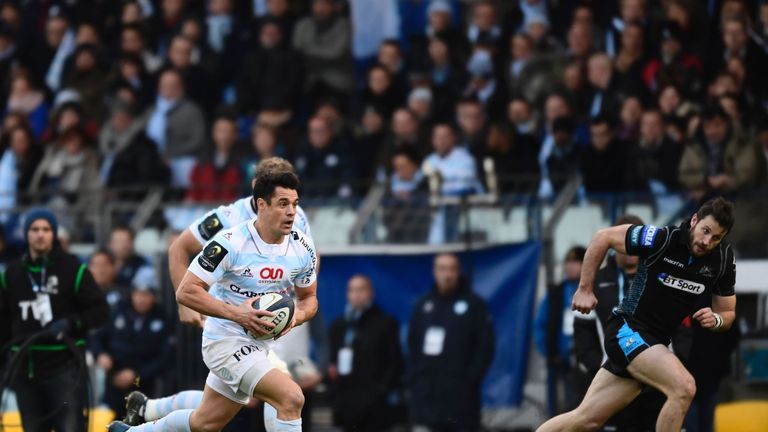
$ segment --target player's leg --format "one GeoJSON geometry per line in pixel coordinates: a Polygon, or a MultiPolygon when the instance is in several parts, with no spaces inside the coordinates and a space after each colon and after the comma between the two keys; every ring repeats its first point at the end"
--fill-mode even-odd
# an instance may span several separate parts
{"type": "Polygon", "coordinates": [[[551,419],[538,428],[536,432],[561,431],[592,431],[597,430],[614,414],[626,406],[640,393],[641,385],[635,380],[621,377],[601,368],[596,375],[580,405],[572,411],[562,414],[551,419]]]}
{"type": "MultiPolygon", "coordinates": [[[[276,432],[277,411],[273,406],[266,402],[264,402],[263,413],[264,424],[266,432],[276,432]]],[[[267,358],[274,368],[275,368],[289,376],[291,376],[286,362],[279,357],[274,349],[271,349],[267,354],[267,358]]]]}
{"type": "Polygon", "coordinates": [[[203,391],[195,390],[186,390],[167,397],[156,399],[151,399],[139,391],[133,391],[125,398],[126,402],[126,415],[124,422],[130,425],[137,425],[142,423],[156,420],[164,417],[174,411],[182,409],[195,409],[200,405],[203,395],[203,391]]]}
{"type": "Polygon", "coordinates": [[[277,369],[273,368],[260,379],[253,392],[254,396],[259,398],[274,407],[277,412],[275,423],[275,432],[300,432],[302,423],[301,420],[301,412],[304,402],[304,397],[300,387],[287,375],[277,369]]]}
{"type": "Polygon", "coordinates": [[[686,413],[695,394],[696,390],[695,380],[682,364],[678,358],[665,346],[658,344],[647,349],[635,357],[626,370],[637,379],[658,389],[666,395],[667,399],[659,414],[656,425],[656,430],[662,432],[680,430],[686,413]]]}
{"type": "Polygon", "coordinates": [[[200,405],[195,409],[183,409],[175,411],[160,419],[152,422],[130,427],[121,422],[114,422],[108,427],[108,432],[216,432],[221,430],[237,413],[241,409],[242,405],[220,394],[207,385],[206,385],[200,405]]]}

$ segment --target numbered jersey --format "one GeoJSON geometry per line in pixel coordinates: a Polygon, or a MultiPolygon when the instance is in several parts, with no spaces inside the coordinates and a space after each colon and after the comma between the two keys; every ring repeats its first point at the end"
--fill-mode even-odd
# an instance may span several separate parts
{"type": "MultiPolygon", "coordinates": [[[[229,228],[247,220],[257,218],[257,215],[252,203],[252,197],[245,197],[227,205],[222,205],[215,209],[211,210],[191,224],[188,228],[202,246],[221,230],[229,228]]],[[[309,223],[306,215],[301,207],[298,207],[294,222],[293,228],[304,233],[308,236],[311,236],[309,223]]]]}
{"type": "MultiPolygon", "coordinates": [[[[238,305],[247,299],[259,296],[269,292],[279,292],[288,293],[293,286],[297,290],[311,286],[316,280],[316,255],[312,239],[301,231],[295,230],[285,236],[281,244],[269,244],[264,242],[258,234],[254,226],[255,218],[228,229],[220,230],[195,258],[188,269],[210,286],[209,293],[216,299],[231,305],[238,305]]],[[[247,334],[239,324],[225,319],[211,317],[206,320],[203,336],[209,339],[217,340],[227,336],[247,334]]]]}

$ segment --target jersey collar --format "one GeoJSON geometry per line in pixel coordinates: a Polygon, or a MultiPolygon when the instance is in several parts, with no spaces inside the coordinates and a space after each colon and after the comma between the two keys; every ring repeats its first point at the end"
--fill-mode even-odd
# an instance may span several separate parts
{"type": "Polygon", "coordinates": [[[275,255],[285,250],[285,247],[290,239],[288,235],[283,236],[282,242],[278,244],[274,244],[266,243],[259,235],[254,225],[256,219],[251,219],[247,224],[248,230],[256,248],[259,253],[267,255],[275,255]]]}
{"type": "Polygon", "coordinates": [[[257,217],[257,212],[254,204],[254,200],[253,197],[251,197],[247,198],[248,201],[247,210],[249,214],[249,219],[252,219],[257,217]]]}

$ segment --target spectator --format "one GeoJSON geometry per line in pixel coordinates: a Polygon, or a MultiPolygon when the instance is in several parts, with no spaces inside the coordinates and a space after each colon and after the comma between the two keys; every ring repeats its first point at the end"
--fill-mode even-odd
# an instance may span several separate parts
{"type": "Polygon", "coordinates": [[[539,102],[545,94],[550,94],[553,80],[549,74],[551,69],[549,63],[542,58],[536,55],[533,38],[524,33],[518,33],[511,38],[510,56],[505,73],[506,86],[510,96],[520,96],[530,101],[539,102]]]}
{"type": "Polygon", "coordinates": [[[143,195],[141,189],[151,184],[158,185],[167,185],[170,174],[168,168],[158,154],[156,145],[148,139],[144,132],[145,126],[143,119],[136,118],[133,109],[125,103],[115,102],[108,123],[104,125],[99,135],[99,149],[102,159],[100,174],[102,184],[111,189],[116,189],[115,194],[122,199],[133,200],[141,199],[143,195]]]}
{"type": "Polygon", "coordinates": [[[510,101],[507,107],[507,119],[517,134],[531,136],[535,136],[537,132],[537,120],[530,102],[522,97],[513,97],[510,101]]]}
{"type": "Polygon", "coordinates": [[[286,151],[279,142],[276,129],[269,126],[256,123],[251,129],[250,138],[251,147],[241,166],[241,170],[243,174],[244,189],[245,193],[252,192],[251,180],[255,175],[256,166],[259,162],[274,156],[284,157],[286,151]]]}
{"type": "Polygon", "coordinates": [[[375,65],[368,70],[367,83],[361,94],[361,106],[374,105],[381,109],[385,118],[390,118],[393,111],[404,103],[404,94],[400,93],[393,83],[393,77],[388,69],[381,65],[375,65]]]}
{"type": "Polygon", "coordinates": [[[298,66],[300,60],[297,53],[287,45],[283,43],[284,35],[278,21],[264,18],[261,22],[259,33],[259,45],[253,50],[247,53],[243,61],[243,65],[237,80],[237,87],[238,105],[241,112],[257,112],[263,109],[295,110],[301,89],[302,71],[298,66]]]}
{"type": "Polygon", "coordinates": [[[150,263],[145,258],[137,254],[134,249],[134,240],[135,234],[132,229],[127,226],[117,226],[111,229],[108,250],[115,256],[117,271],[116,284],[123,287],[129,287],[140,268],[148,265],[150,263]]]}
{"type": "Polygon", "coordinates": [[[684,149],[679,168],[679,182],[691,195],[694,199],[699,200],[712,193],[734,193],[757,185],[758,180],[757,149],[753,142],[744,139],[735,133],[729,117],[718,104],[706,108],[701,112],[702,127],[695,137],[684,149]]]}
{"type": "Polygon", "coordinates": [[[296,21],[296,17],[290,7],[290,0],[266,0],[266,13],[257,20],[253,33],[256,34],[260,33],[261,25],[265,22],[275,22],[280,28],[280,32],[283,36],[280,42],[281,46],[286,47],[290,46],[291,39],[296,21]]]}
{"type": "Polygon", "coordinates": [[[381,148],[376,158],[376,165],[377,179],[382,180],[391,170],[390,162],[394,153],[401,149],[409,149],[420,157],[426,156],[429,141],[423,138],[419,126],[418,120],[414,112],[406,108],[399,108],[393,114],[391,124],[391,135],[381,148]]]}
{"type": "Polygon", "coordinates": [[[565,408],[575,407],[578,402],[570,384],[572,374],[571,361],[571,353],[573,345],[574,313],[571,309],[570,301],[577,288],[586,249],[581,246],[574,246],[566,254],[563,267],[564,275],[563,281],[558,285],[549,287],[547,294],[539,304],[535,317],[534,328],[534,341],[539,353],[546,357],[547,365],[547,392],[548,412],[551,417],[562,411],[563,406],[559,404],[558,388],[562,383],[565,393],[565,408]]]}
{"type": "MultiPolygon", "coordinates": [[[[64,132],[70,129],[77,129],[81,130],[89,141],[97,137],[99,126],[99,122],[87,116],[76,92],[69,93],[66,89],[59,94],[68,94],[72,96],[72,100],[67,100],[59,101],[53,106],[51,119],[48,127],[43,134],[41,139],[43,142],[54,140],[64,132]]],[[[99,116],[98,120],[102,120],[99,116]]]]}
{"type": "Polygon", "coordinates": [[[158,95],[154,106],[149,109],[146,134],[156,144],[160,154],[169,164],[171,171],[171,186],[187,188],[189,185],[191,171],[198,157],[202,156],[205,145],[205,122],[203,114],[199,106],[191,100],[187,99],[181,73],[170,68],[161,73],[158,86],[158,95]]]}
{"type": "Polygon", "coordinates": [[[357,137],[354,152],[356,172],[354,177],[363,182],[366,187],[370,186],[376,179],[377,161],[378,154],[383,151],[387,139],[386,122],[384,115],[378,107],[374,105],[368,105],[363,112],[360,127],[360,132],[357,137]]]}
{"type": "Polygon", "coordinates": [[[466,83],[466,74],[461,68],[457,67],[459,60],[451,50],[447,40],[440,37],[432,37],[428,42],[427,48],[429,65],[428,70],[431,80],[434,96],[435,118],[441,121],[451,121],[453,114],[453,103],[463,90],[466,83]]]}
{"type": "Polygon", "coordinates": [[[302,179],[306,195],[313,198],[324,197],[348,197],[351,192],[352,166],[351,168],[347,147],[335,134],[329,122],[324,118],[316,116],[309,120],[308,129],[308,137],[303,149],[295,163],[296,170],[302,179]]]}
{"type": "Polygon", "coordinates": [[[125,298],[129,287],[121,287],[116,284],[117,269],[115,256],[108,249],[100,249],[92,254],[88,262],[88,270],[92,273],[95,283],[103,293],[108,304],[111,310],[115,309],[120,301],[125,298]]]}
{"type": "Polygon", "coordinates": [[[85,205],[92,202],[99,187],[98,164],[98,158],[96,152],[91,148],[82,131],[75,129],[69,129],[47,146],[43,158],[37,167],[30,183],[30,193],[46,192],[47,200],[52,205],[67,205],[72,204],[85,205]]]}
{"type": "Polygon", "coordinates": [[[389,73],[392,79],[392,87],[396,94],[398,94],[403,99],[408,90],[407,69],[406,62],[399,42],[394,39],[386,39],[379,45],[376,59],[377,63],[385,68],[389,73]]]}
{"type": "Polygon", "coordinates": [[[486,117],[481,104],[477,99],[469,98],[459,100],[456,104],[456,120],[459,127],[459,141],[461,146],[471,152],[475,158],[481,159],[485,151],[485,147],[487,132],[486,117]]]}
{"type": "MultiPolygon", "coordinates": [[[[580,174],[583,156],[582,145],[575,139],[575,127],[573,119],[569,117],[559,117],[553,122],[551,135],[552,139],[552,148],[543,166],[542,173],[542,181],[540,185],[538,194],[540,198],[551,198],[558,194],[573,175],[580,174]]],[[[538,159],[541,161],[541,151],[538,159]]]]}
{"type": "Polygon", "coordinates": [[[622,102],[619,117],[620,123],[616,132],[616,135],[619,140],[626,142],[636,142],[639,137],[640,126],[640,122],[643,111],[643,107],[642,103],[638,97],[630,95],[625,98],[622,102]]]}
{"type": "Polygon", "coordinates": [[[615,58],[615,71],[617,80],[624,91],[639,94],[646,88],[639,84],[642,78],[643,67],[646,61],[646,51],[644,39],[644,30],[642,25],[636,22],[632,22],[626,24],[621,35],[622,44],[620,49],[615,58]]]}
{"type": "Polygon", "coordinates": [[[498,12],[493,1],[487,0],[481,0],[476,2],[472,7],[471,17],[469,25],[467,29],[467,37],[470,43],[474,45],[478,43],[496,47],[498,48],[501,42],[502,34],[502,30],[498,23],[498,12]]]}
{"type": "Polygon", "coordinates": [[[433,109],[433,98],[432,91],[426,87],[416,87],[410,92],[408,97],[407,106],[416,116],[419,122],[422,126],[426,126],[430,124],[433,119],[432,113],[433,109]]]}
{"type": "Polygon", "coordinates": [[[620,50],[624,48],[624,42],[623,33],[632,23],[646,27],[647,8],[644,0],[621,0],[619,3],[619,16],[612,18],[606,31],[604,44],[605,46],[605,51],[610,57],[614,58],[618,57],[620,50]]]}
{"type": "Polygon", "coordinates": [[[235,201],[240,195],[240,187],[244,178],[239,161],[237,131],[237,126],[234,120],[226,117],[220,117],[213,123],[212,132],[213,150],[210,156],[197,164],[193,169],[191,175],[191,186],[186,195],[186,199],[195,202],[202,202],[235,201]]]}
{"type": "Polygon", "coordinates": [[[328,372],[331,388],[334,423],[347,431],[381,431],[391,424],[392,408],[389,403],[391,395],[399,389],[403,370],[403,362],[400,351],[398,322],[374,303],[374,290],[371,279],[358,273],[350,278],[347,285],[347,302],[344,315],[332,322],[329,333],[332,357],[328,372]]]}
{"type": "Polygon", "coordinates": [[[434,40],[440,40],[447,46],[451,46],[452,54],[459,63],[465,61],[469,50],[468,40],[461,30],[454,25],[453,18],[453,9],[449,0],[432,0],[427,9],[427,25],[424,33],[420,33],[411,37],[411,44],[413,47],[411,64],[418,68],[428,57],[431,50],[430,46],[434,40]]]}
{"type": "Polygon", "coordinates": [[[4,133],[0,142],[0,147],[5,149],[0,160],[0,177],[2,181],[2,191],[0,191],[0,198],[3,202],[3,209],[8,210],[18,205],[23,205],[30,202],[30,198],[27,193],[36,169],[42,157],[42,148],[36,142],[31,130],[23,126],[18,126],[4,133]]]}
{"type": "Polygon", "coordinates": [[[710,73],[725,69],[730,58],[741,58],[744,62],[746,69],[750,71],[751,82],[746,83],[748,87],[755,89],[759,101],[765,100],[767,87],[762,79],[768,70],[768,59],[765,52],[749,37],[747,25],[744,19],[738,16],[725,16],[722,25],[722,37],[723,51],[711,50],[709,64],[707,69],[710,73]]]}
{"type": "Polygon", "coordinates": [[[459,258],[452,254],[440,254],[435,257],[433,269],[435,284],[432,290],[421,298],[415,305],[409,324],[408,335],[408,386],[410,393],[409,406],[412,424],[434,431],[463,431],[478,430],[480,426],[481,384],[494,354],[494,337],[493,324],[484,301],[472,291],[469,281],[461,275],[459,258]]]}
{"type": "Polygon", "coordinates": [[[163,52],[167,51],[169,47],[172,43],[173,35],[178,33],[188,9],[188,5],[186,0],[161,0],[159,5],[158,12],[153,26],[157,33],[158,47],[158,51],[163,52]]]}
{"type": "Polygon", "coordinates": [[[0,278],[0,345],[4,346],[11,341],[20,345],[35,335],[34,343],[38,350],[30,349],[16,358],[26,371],[15,376],[11,386],[15,390],[23,430],[38,432],[53,430],[82,432],[87,429],[83,415],[87,393],[83,373],[87,373],[83,349],[72,352],[61,343],[63,337],[82,348],[84,339],[89,330],[99,327],[107,319],[108,309],[103,294],[96,285],[91,274],[76,256],[64,252],[56,239],[57,221],[53,213],[46,209],[38,208],[26,212],[24,219],[23,230],[26,246],[25,256],[10,263],[0,278]]]}
{"type": "Polygon", "coordinates": [[[119,98],[131,106],[143,108],[153,102],[155,89],[149,74],[146,70],[142,59],[137,55],[124,55],[117,59],[111,79],[111,88],[112,92],[117,93],[116,98],[119,98]],[[132,94],[129,98],[121,97],[119,93],[121,88],[126,88],[131,90],[132,94]]]}
{"type": "Polygon", "coordinates": [[[583,185],[588,193],[620,192],[624,187],[626,156],[626,144],[618,140],[615,136],[615,126],[608,117],[594,117],[590,125],[590,144],[585,151],[582,160],[581,170],[583,178],[583,185]]]}
{"type": "Polygon", "coordinates": [[[75,90],[79,96],[86,117],[98,120],[101,120],[104,104],[104,96],[106,91],[107,81],[107,73],[101,69],[100,59],[98,57],[98,52],[95,46],[86,44],[78,46],[72,55],[73,59],[70,69],[65,69],[62,80],[62,88],[75,90]]]}
{"type": "Polygon", "coordinates": [[[457,146],[456,132],[449,124],[438,124],[433,127],[432,139],[433,151],[425,160],[424,165],[440,174],[441,180],[440,194],[447,196],[457,196],[483,192],[477,177],[477,165],[475,160],[466,148],[457,146]]]}
{"type": "Polygon", "coordinates": [[[129,24],[124,26],[121,32],[120,43],[120,51],[123,56],[133,56],[141,59],[144,68],[148,73],[153,74],[159,70],[162,65],[162,59],[154,53],[147,45],[146,38],[140,25],[136,24],[129,24]]]}
{"type": "Polygon", "coordinates": [[[138,388],[140,383],[142,392],[151,395],[158,391],[158,383],[171,356],[173,348],[171,321],[165,316],[161,307],[157,302],[158,289],[152,268],[142,268],[137,274],[131,286],[130,297],[118,303],[110,315],[109,323],[91,337],[90,346],[98,364],[106,373],[106,388],[103,401],[115,414],[117,418],[125,417],[125,395],[138,388]]]}
{"type": "Polygon", "coordinates": [[[69,19],[64,14],[61,8],[53,6],[48,11],[48,15],[45,25],[45,33],[41,44],[35,49],[23,54],[30,57],[24,60],[26,64],[32,65],[36,77],[42,78],[49,90],[54,92],[59,90],[66,60],[75,48],[75,35],[69,19]]]}
{"type": "Polygon", "coordinates": [[[588,115],[592,118],[602,115],[611,114],[619,112],[621,96],[618,86],[618,82],[614,77],[614,71],[610,57],[602,53],[593,54],[589,59],[587,69],[587,74],[588,80],[593,89],[588,115]]]}
{"type": "Polygon", "coordinates": [[[194,63],[192,58],[194,46],[192,42],[184,36],[178,35],[171,39],[167,54],[167,59],[165,62],[165,68],[172,68],[179,72],[183,80],[184,87],[187,91],[189,99],[206,110],[206,113],[210,115],[217,103],[217,93],[220,83],[214,81],[213,77],[202,67],[194,63]]]}
{"type": "Polygon", "coordinates": [[[499,192],[503,194],[514,192],[524,192],[529,193],[535,191],[540,181],[540,173],[537,158],[539,150],[539,145],[535,138],[530,135],[522,134],[515,131],[509,131],[497,125],[493,125],[489,128],[485,150],[485,157],[493,160],[499,192]]]}
{"type": "Polygon", "coordinates": [[[293,46],[303,57],[305,72],[305,92],[314,100],[330,95],[343,97],[351,93],[354,87],[354,79],[352,71],[351,40],[351,27],[347,18],[340,16],[336,10],[335,0],[312,0],[312,16],[301,19],[296,25],[293,36],[293,46]]]}
{"type": "Polygon", "coordinates": [[[463,93],[464,98],[475,98],[481,103],[488,117],[492,120],[498,120],[503,116],[504,108],[505,91],[501,88],[503,83],[498,81],[495,77],[491,55],[488,51],[481,49],[477,49],[470,58],[467,65],[467,70],[470,77],[468,84],[463,93]]]}
{"type": "Polygon", "coordinates": [[[48,112],[48,106],[46,102],[44,93],[34,86],[29,77],[23,74],[19,74],[11,80],[10,90],[5,108],[5,113],[18,112],[26,115],[36,136],[41,136],[46,124],[48,112]]]}
{"type": "Polygon", "coordinates": [[[629,176],[627,187],[632,189],[657,193],[668,193],[679,189],[677,171],[682,153],[682,147],[669,139],[665,133],[665,122],[660,112],[656,110],[650,110],[643,113],[640,122],[640,137],[638,141],[630,146],[627,171],[629,176]]]}
{"type": "Polygon", "coordinates": [[[683,49],[682,31],[676,21],[666,21],[661,30],[661,43],[659,57],[650,60],[645,66],[643,73],[643,79],[648,89],[655,92],[666,85],[673,85],[681,88],[685,87],[688,94],[695,94],[701,90],[701,80],[702,64],[698,57],[683,49]]]}
{"type": "Polygon", "coordinates": [[[423,173],[419,168],[419,160],[412,150],[402,149],[395,152],[392,157],[392,173],[388,181],[388,189],[385,201],[386,205],[384,209],[384,223],[387,228],[387,243],[413,243],[418,244],[426,241],[429,229],[430,217],[427,182],[423,173]]]}

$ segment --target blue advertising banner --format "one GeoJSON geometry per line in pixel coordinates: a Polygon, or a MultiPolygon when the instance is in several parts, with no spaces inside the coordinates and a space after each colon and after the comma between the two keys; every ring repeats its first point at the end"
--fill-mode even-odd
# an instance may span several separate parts
{"type": "MultiPolygon", "coordinates": [[[[495,357],[486,377],[483,393],[483,404],[485,408],[498,408],[518,406],[522,400],[522,392],[526,374],[526,367],[540,253],[540,244],[533,242],[500,246],[460,253],[463,273],[471,278],[474,291],[486,301],[493,317],[496,337],[495,357]]],[[[368,276],[373,282],[376,295],[376,303],[399,320],[405,329],[413,307],[419,298],[433,288],[432,267],[433,253],[399,254],[384,254],[324,255],[321,250],[321,270],[319,274],[318,295],[324,317],[329,323],[342,314],[346,300],[345,292],[347,279],[358,273],[368,276]]]]}

